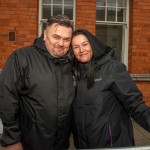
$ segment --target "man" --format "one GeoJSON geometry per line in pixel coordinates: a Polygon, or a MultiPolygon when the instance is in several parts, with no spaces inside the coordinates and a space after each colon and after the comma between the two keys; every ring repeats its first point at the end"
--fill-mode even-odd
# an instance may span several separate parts
{"type": "Polygon", "coordinates": [[[0,117],[2,121],[3,125],[3,131],[1,143],[5,150],[52,150],[67,149],[69,146],[69,139],[71,128],[72,119],[71,112],[71,107],[74,96],[74,91],[72,73],[71,64],[69,58],[69,49],[73,27],[71,22],[66,15],[58,15],[56,16],[52,16],[47,22],[47,26],[45,31],[43,35],[35,40],[33,45],[29,47],[22,48],[12,53],[12,54],[8,59],[2,71],[0,81],[0,117]]]}

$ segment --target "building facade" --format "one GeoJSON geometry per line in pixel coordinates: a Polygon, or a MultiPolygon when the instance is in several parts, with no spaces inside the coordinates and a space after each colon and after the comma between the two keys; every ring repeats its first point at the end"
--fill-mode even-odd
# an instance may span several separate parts
{"type": "Polygon", "coordinates": [[[0,69],[2,69],[9,55],[15,50],[21,47],[24,47],[32,44],[35,38],[41,35],[44,29],[46,19],[52,15],[59,14],[64,14],[68,15],[70,19],[74,22],[74,29],[84,28],[89,30],[101,40],[106,43],[114,49],[117,56],[126,66],[133,79],[136,83],[139,88],[142,92],[144,101],[150,106],[150,52],[149,48],[150,44],[150,0],[33,0],[35,1],[27,0],[4,0],[0,2],[0,69]]]}

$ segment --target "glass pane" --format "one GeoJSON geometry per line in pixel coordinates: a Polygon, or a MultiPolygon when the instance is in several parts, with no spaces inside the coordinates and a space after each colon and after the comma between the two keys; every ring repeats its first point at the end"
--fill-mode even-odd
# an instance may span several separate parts
{"type": "Polygon", "coordinates": [[[42,21],[42,33],[44,33],[44,31],[46,28],[46,23],[43,23],[42,21]]]}
{"type": "Polygon", "coordinates": [[[43,4],[51,4],[51,0],[43,0],[43,4]]]}
{"type": "Polygon", "coordinates": [[[118,7],[117,12],[117,21],[120,22],[125,22],[126,17],[125,10],[126,9],[119,9],[118,7]]]}
{"type": "Polygon", "coordinates": [[[96,10],[96,20],[99,21],[105,21],[105,7],[97,7],[96,10]]]}
{"type": "Polygon", "coordinates": [[[96,0],[96,5],[99,6],[105,6],[106,4],[106,0],[96,0]]]}
{"type": "Polygon", "coordinates": [[[116,7],[116,0],[107,0],[107,6],[111,6],[116,7]]]}
{"type": "Polygon", "coordinates": [[[51,15],[51,6],[49,5],[43,5],[43,8],[42,19],[46,19],[50,17],[51,15]]]}
{"type": "Polygon", "coordinates": [[[118,7],[126,7],[125,0],[118,0],[118,7]]]}
{"type": "Polygon", "coordinates": [[[62,0],[53,0],[53,4],[62,4],[62,0]]]}
{"type": "Polygon", "coordinates": [[[68,16],[69,18],[69,19],[73,20],[73,6],[65,6],[64,9],[64,14],[68,16]]]}
{"type": "Polygon", "coordinates": [[[67,5],[65,4],[69,5],[73,5],[73,0],[64,0],[64,4],[67,5]]]}
{"type": "Polygon", "coordinates": [[[115,50],[115,55],[117,59],[121,61],[122,47],[122,38],[123,28],[122,26],[112,25],[96,25],[96,36],[107,45],[111,47],[115,50]]]}
{"type": "Polygon", "coordinates": [[[62,5],[54,5],[53,8],[53,15],[62,14],[62,5]]]}
{"type": "Polygon", "coordinates": [[[107,21],[116,21],[116,9],[114,8],[108,7],[107,10],[107,21]]]}

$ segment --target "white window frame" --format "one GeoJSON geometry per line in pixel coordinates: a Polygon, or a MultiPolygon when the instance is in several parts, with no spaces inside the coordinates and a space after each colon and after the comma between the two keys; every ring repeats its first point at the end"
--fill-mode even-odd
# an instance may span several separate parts
{"type": "MultiPolygon", "coordinates": [[[[38,22],[38,35],[39,37],[42,33],[42,23],[48,21],[46,19],[42,19],[42,0],[39,0],[39,9],[38,22]]],[[[72,20],[74,24],[75,27],[75,12],[76,8],[75,10],[76,4],[76,0],[73,0],[73,20],[72,20]]],[[[53,9],[51,9],[51,13],[53,16],[53,9]]],[[[62,9],[62,14],[64,14],[64,9],[62,9]]],[[[64,5],[62,5],[62,8],[64,8],[64,5]]]]}
{"type": "Polygon", "coordinates": [[[106,20],[107,16],[107,13],[105,13],[105,21],[97,21],[96,19],[96,25],[101,25],[99,24],[108,25],[122,25],[123,27],[123,31],[124,31],[122,35],[122,53],[121,60],[128,68],[128,43],[129,37],[128,39],[129,33],[129,0],[126,0],[126,18],[125,22],[117,22],[117,14],[116,16],[116,20],[114,21],[108,21],[106,20]]]}

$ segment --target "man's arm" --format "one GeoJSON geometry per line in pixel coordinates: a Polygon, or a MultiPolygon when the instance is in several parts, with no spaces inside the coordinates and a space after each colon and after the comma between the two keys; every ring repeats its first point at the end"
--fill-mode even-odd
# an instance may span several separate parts
{"type": "Polygon", "coordinates": [[[19,117],[19,97],[17,88],[18,84],[18,79],[16,67],[15,67],[17,64],[14,53],[8,58],[8,59],[0,75],[0,117],[2,121],[3,129],[2,137],[1,138],[0,142],[3,147],[7,146],[20,142],[21,138],[20,122],[19,117]]]}

